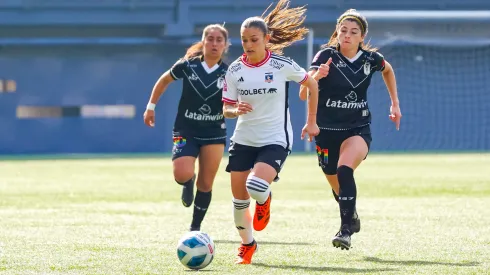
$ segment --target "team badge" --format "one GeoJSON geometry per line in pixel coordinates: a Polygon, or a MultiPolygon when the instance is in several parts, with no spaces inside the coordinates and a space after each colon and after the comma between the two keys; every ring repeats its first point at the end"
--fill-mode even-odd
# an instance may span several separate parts
{"type": "Polygon", "coordinates": [[[225,80],[223,76],[222,76],[218,78],[217,83],[217,88],[221,89],[225,86],[224,85],[225,80]]]}
{"type": "Polygon", "coordinates": [[[269,83],[273,82],[273,73],[265,73],[265,82],[269,83]]]}
{"type": "Polygon", "coordinates": [[[371,71],[371,66],[369,62],[366,62],[364,65],[364,71],[365,75],[369,75],[371,71]]]}

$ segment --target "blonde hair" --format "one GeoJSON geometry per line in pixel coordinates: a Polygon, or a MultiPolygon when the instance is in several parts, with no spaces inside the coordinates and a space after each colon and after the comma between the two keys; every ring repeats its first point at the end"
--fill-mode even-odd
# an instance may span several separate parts
{"type": "MultiPolygon", "coordinates": [[[[368,32],[368,23],[366,18],[355,9],[349,9],[340,16],[337,20],[336,28],[332,34],[329,41],[325,44],[320,47],[325,48],[333,46],[338,47],[338,30],[342,22],[346,20],[354,22],[358,24],[361,30],[361,34],[364,38],[368,32]]],[[[377,48],[373,47],[368,43],[364,43],[364,41],[360,43],[359,48],[368,51],[377,51],[377,48]]]]}
{"type": "Polygon", "coordinates": [[[265,35],[270,33],[271,37],[269,43],[265,47],[276,54],[283,54],[283,49],[289,46],[295,42],[304,39],[304,36],[308,33],[308,29],[302,26],[306,17],[305,15],[306,9],[303,5],[303,7],[289,8],[290,0],[280,0],[277,4],[274,9],[270,11],[268,15],[264,17],[264,14],[268,11],[272,4],[268,7],[260,17],[252,17],[247,19],[242,23],[241,28],[249,28],[254,27],[260,29],[265,35]]]}
{"type": "Polygon", "coordinates": [[[201,41],[195,43],[187,49],[186,53],[183,58],[184,59],[189,59],[198,56],[203,55],[204,41],[208,35],[212,30],[216,29],[220,31],[224,37],[225,41],[228,47],[228,36],[229,38],[228,32],[224,27],[224,25],[215,24],[211,24],[206,26],[203,31],[201,41]]]}

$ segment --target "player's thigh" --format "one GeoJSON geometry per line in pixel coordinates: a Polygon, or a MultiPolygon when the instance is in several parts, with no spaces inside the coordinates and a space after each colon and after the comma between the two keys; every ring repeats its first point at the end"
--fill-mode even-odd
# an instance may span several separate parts
{"type": "Polygon", "coordinates": [[[173,171],[174,177],[177,182],[183,183],[189,180],[194,176],[195,164],[196,159],[199,154],[199,146],[195,140],[191,137],[175,136],[173,138],[172,160],[173,162],[173,171]]]}
{"type": "Polygon", "coordinates": [[[352,136],[348,138],[343,142],[341,147],[339,160],[338,162],[338,166],[347,166],[355,170],[363,160],[364,160],[368,153],[368,146],[362,136],[356,135],[357,136],[352,136]]]}
{"type": "Polygon", "coordinates": [[[223,143],[219,143],[213,144],[202,145],[200,149],[199,158],[199,171],[197,179],[197,189],[203,192],[207,192],[211,191],[213,184],[215,178],[221,162],[223,155],[225,144],[223,143]]]}
{"type": "Polygon", "coordinates": [[[270,183],[275,180],[282,169],[291,151],[279,145],[266,145],[268,146],[261,147],[259,152],[252,172],[254,176],[258,177],[270,183]]]}
{"type": "Polygon", "coordinates": [[[336,175],[337,165],[339,158],[340,148],[343,136],[343,133],[340,131],[333,131],[321,130],[319,135],[315,137],[316,151],[317,153],[318,163],[322,170],[325,175],[329,175],[331,176],[336,175]]]}

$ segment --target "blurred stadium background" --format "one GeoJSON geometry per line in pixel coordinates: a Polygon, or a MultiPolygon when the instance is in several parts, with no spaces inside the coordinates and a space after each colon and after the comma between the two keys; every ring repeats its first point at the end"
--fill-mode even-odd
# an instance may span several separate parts
{"type": "MultiPolygon", "coordinates": [[[[151,89],[156,79],[176,61],[190,44],[200,39],[202,27],[208,24],[225,22],[230,32],[232,45],[226,60],[230,62],[242,53],[239,37],[239,25],[247,17],[261,14],[271,1],[255,0],[1,0],[0,5],[0,123],[2,129],[0,139],[0,154],[77,153],[101,153],[170,152],[172,144],[171,133],[182,83],[172,84],[157,106],[157,129],[150,129],[143,124],[142,117],[151,89]]],[[[403,1],[381,0],[293,0],[292,5],[308,5],[306,25],[312,30],[311,45],[314,53],[327,41],[334,28],[336,18],[348,8],[356,8],[367,16],[370,24],[368,38],[395,67],[403,116],[400,133],[388,120],[389,98],[380,74],[376,75],[369,93],[373,117],[373,151],[486,151],[490,150],[490,20],[490,2],[485,0],[421,0],[403,1]]],[[[294,152],[312,149],[299,141],[299,132],[304,121],[304,104],[295,96],[290,99],[294,127],[296,132],[294,152]]],[[[309,61],[308,38],[286,50],[286,54],[307,68],[309,61]]],[[[230,135],[235,121],[228,121],[230,135]]]]}
{"type": "MultiPolygon", "coordinates": [[[[272,0],[0,0],[0,274],[189,274],[176,259],[176,241],[187,231],[193,208],[183,208],[180,201],[181,187],[174,183],[169,155],[172,145],[171,132],[181,91],[182,81],[172,84],[157,106],[156,129],[144,126],[142,115],[154,83],[200,36],[205,24],[226,22],[233,44],[226,59],[231,62],[242,53],[239,32],[240,23],[249,16],[260,15],[272,0]]],[[[314,152],[300,154],[313,148],[300,141],[299,134],[305,119],[304,103],[293,95],[290,100],[295,138],[294,152],[281,172],[281,180],[273,185],[272,221],[266,230],[255,234],[261,247],[250,268],[231,264],[239,242],[232,216],[229,175],[223,171],[227,161],[224,157],[213,187],[213,200],[202,228],[215,239],[217,255],[207,274],[446,274],[490,274],[490,173],[490,0],[291,0],[293,6],[308,4],[306,25],[313,31],[311,36],[287,49],[285,53],[307,68],[313,53],[331,36],[337,17],[349,8],[356,8],[367,16],[370,28],[368,38],[395,68],[403,117],[399,133],[388,119],[389,97],[380,74],[375,75],[368,95],[373,117],[373,136],[372,153],[356,172],[358,194],[357,205],[363,229],[353,237],[353,249],[341,252],[330,245],[330,239],[338,229],[338,207],[318,166],[314,152]],[[424,152],[420,154],[394,154],[400,152],[424,152]]],[[[230,135],[236,120],[227,120],[230,135]]]]}

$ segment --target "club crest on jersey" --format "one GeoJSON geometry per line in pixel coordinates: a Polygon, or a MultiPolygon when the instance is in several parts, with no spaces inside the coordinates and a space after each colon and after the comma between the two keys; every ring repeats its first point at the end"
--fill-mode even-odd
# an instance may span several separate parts
{"type": "Polygon", "coordinates": [[[265,82],[270,83],[274,82],[273,81],[273,73],[265,73],[265,82]]]}
{"type": "Polygon", "coordinates": [[[365,75],[369,75],[371,71],[371,64],[368,62],[367,61],[364,65],[364,71],[365,75]]]}
{"type": "Polygon", "coordinates": [[[225,86],[224,85],[225,80],[223,76],[222,75],[219,79],[218,77],[217,83],[217,87],[220,89],[221,89],[225,86]]]}

